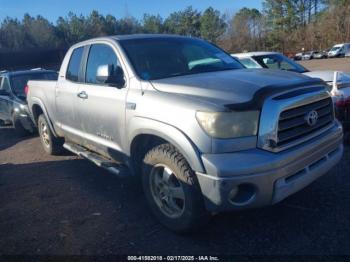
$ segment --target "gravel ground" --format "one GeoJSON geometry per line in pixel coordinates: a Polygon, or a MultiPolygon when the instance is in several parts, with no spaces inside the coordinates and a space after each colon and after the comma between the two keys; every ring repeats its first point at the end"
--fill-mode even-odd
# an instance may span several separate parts
{"type": "MultiPolygon", "coordinates": [[[[253,210],[221,214],[214,217],[209,224],[198,233],[187,236],[176,235],[160,226],[150,213],[139,185],[129,179],[119,179],[88,162],[70,154],[53,157],[45,154],[38,138],[34,136],[23,139],[16,138],[12,128],[4,128],[0,129],[0,254],[49,254],[53,255],[84,254],[92,255],[119,254],[173,255],[178,254],[198,255],[209,254],[289,254],[293,255],[306,254],[325,255],[350,254],[350,181],[348,177],[350,168],[350,148],[346,146],[343,160],[326,175],[305,189],[274,206],[253,210]]],[[[337,59],[302,62],[311,70],[321,63],[333,63],[338,64],[337,59]]],[[[350,60],[342,59],[338,61],[346,62],[350,60]]]]}
{"type": "Polygon", "coordinates": [[[330,59],[316,59],[305,61],[297,61],[305,67],[310,70],[316,71],[317,70],[332,70],[348,72],[350,73],[350,58],[334,58],[330,59]]]}

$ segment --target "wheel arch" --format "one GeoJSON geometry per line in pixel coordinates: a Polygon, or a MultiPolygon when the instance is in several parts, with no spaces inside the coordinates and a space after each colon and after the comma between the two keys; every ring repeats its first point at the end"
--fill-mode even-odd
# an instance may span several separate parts
{"type": "Polygon", "coordinates": [[[131,157],[132,161],[136,161],[146,153],[150,149],[154,146],[161,143],[169,143],[176,147],[179,152],[183,155],[193,170],[199,172],[204,172],[204,167],[201,159],[199,150],[189,138],[185,134],[175,127],[158,121],[147,119],[141,118],[135,119],[134,124],[131,124],[134,128],[132,132],[130,132],[129,139],[129,152],[128,152],[131,157]]]}
{"type": "Polygon", "coordinates": [[[41,101],[41,100],[34,98],[32,98],[33,102],[31,105],[30,109],[33,120],[33,121],[37,127],[37,125],[38,119],[40,115],[40,114],[44,114],[46,118],[53,135],[57,137],[57,133],[56,133],[53,125],[51,121],[45,106],[44,105],[41,101]]]}

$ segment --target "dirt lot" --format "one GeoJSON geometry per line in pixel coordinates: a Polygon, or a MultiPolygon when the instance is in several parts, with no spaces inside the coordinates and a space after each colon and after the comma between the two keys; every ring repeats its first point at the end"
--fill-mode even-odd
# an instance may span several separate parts
{"type": "MultiPolygon", "coordinates": [[[[11,128],[0,128],[0,254],[130,254],[166,255],[175,254],[294,254],[350,254],[350,182],[349,178],[350,160],[350,147],[346,147],[343,161],[323,177],[307,188],[274,206],[266,208],[241,212],[221,214],[214,217],[209,225],[200,232],[189,236],[178,236],[161,227],[150,213],[146,205],[143,194],[135,182],[125,179],[121,180],[95,166],[89,162],[69,154],[57,157],[50,157],[43,152],[39,139],[35,136],[24,139],[17,139],[11,128]]],[[[323,68],[338,66],[338,59],[304,62],[308,68],[313,69],[323,64],[323,68]]],[[[345,64],[350,60],[340,59],[345,64]]],[[[350,71],[348,64],[346,70],[350,71]]]]}
{"type": "Polygon", "coordinates": [[[301,64],[308,69],[312,71],[319,70],[334,70],[348,72],[350,73],[350,58],[335,58],[333,59],[317,59],[306,61],[299,61],[300,65],[301,64]]]}

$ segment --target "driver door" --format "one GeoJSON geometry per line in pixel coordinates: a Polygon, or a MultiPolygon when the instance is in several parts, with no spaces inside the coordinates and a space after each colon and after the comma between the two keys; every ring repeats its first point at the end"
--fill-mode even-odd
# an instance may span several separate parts
{"type": "Polygon", "coordinates": [[[110,85],[99,82],[96,76],[99,67],[107,65],[112,68],[116,68],[121,66],[114,46],[106,43],[99,43],[90,46],[86,62],[85,73],[85,81],[79,86],[77,106],[77,119],[84,138],[84,146],[101,154],[114,157],[112,152],[116,151],[120,152],[124,135],[125,117],[125,106],[126,102],[127,88],[123,87],[118,88],[110,85]]]}

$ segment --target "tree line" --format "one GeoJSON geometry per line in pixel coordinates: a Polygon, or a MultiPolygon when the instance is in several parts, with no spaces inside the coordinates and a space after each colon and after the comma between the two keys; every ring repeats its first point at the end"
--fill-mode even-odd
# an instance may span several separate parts
{"type": "Polygon", "coordinates": [[[42,16],[35,17],[25,14],[22,20],[10,17],[4,18],[0,25],[0,51],[10,51],[27,50],[35,48],[51,49],[66,48],[77,42],[94,37],[109,35],[143,33],[166,33],[184,35],[203,38],[220,46],[230,52],[235,52],[261,50],[275,50],[285,52],[294,52],[299,51],[303,48],[308,49],[326,49],[337,42],[350,42],[350,0],[263,0],[263,10],[243,8],[234,14],[224,14],[212,7],[201,12],[190,6],[183,10],[171,13],[168,17],[164,18],[158,15],[144,14],[143,18],[138,20],[130,16],[118,19],[112,15],[102,15],[97,10],[86,16],[70,13],[65,17],[59,17],[56,23],[52,23],[42,16]]]}

